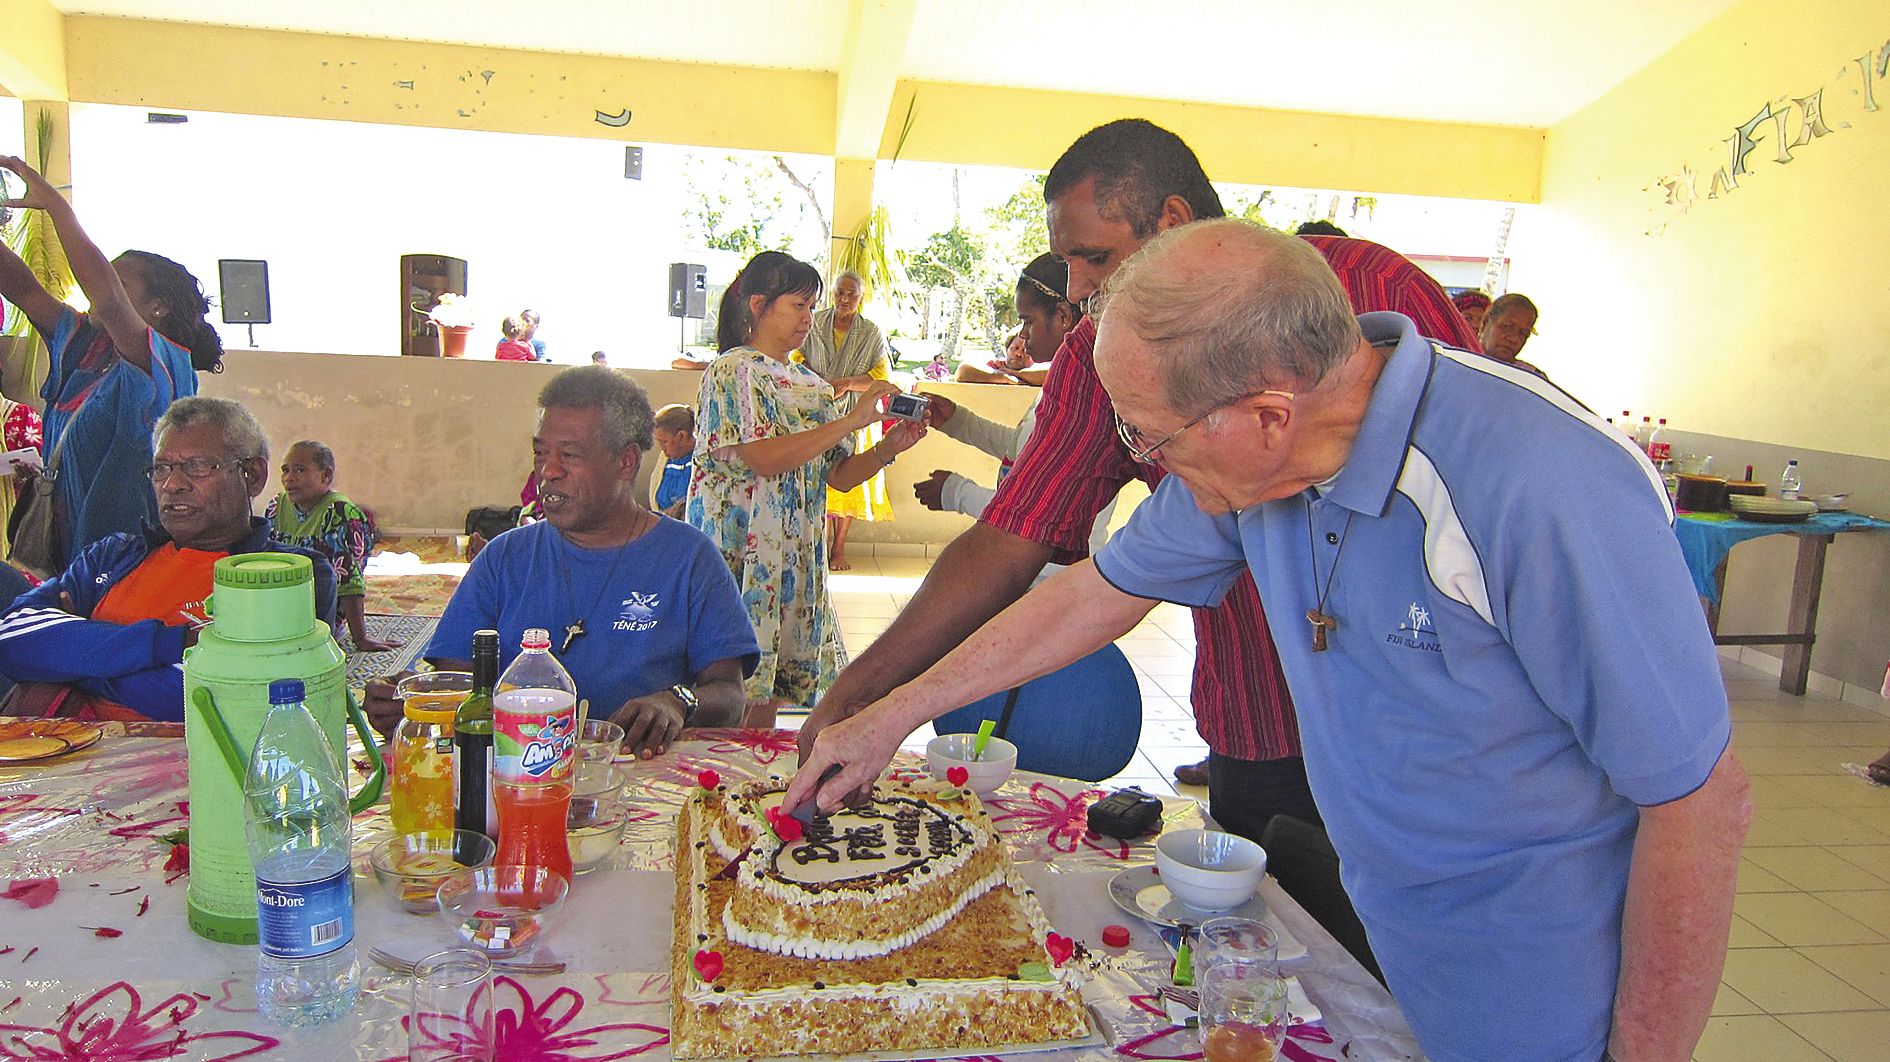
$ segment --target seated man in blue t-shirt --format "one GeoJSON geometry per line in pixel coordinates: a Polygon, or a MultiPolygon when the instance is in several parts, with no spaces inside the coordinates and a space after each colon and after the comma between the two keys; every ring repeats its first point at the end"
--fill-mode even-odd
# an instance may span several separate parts
{"type": "Polygon", "coordinates": [[[671,404],[656,411],[654,423],[654,439],[666,458],[655,494],[656,508],[665,515],[682,520],[689,486],[694,467],[693,454],[696,445],[694,413],[687,405],[671,404]]]}
{"type": "MultiPolygon", "coordinates": [[[[515,657],[523,630],[543,627],[594,715],[624,725],[626,746],[645,758],[663,753],[685,728],[737,725],[746,707],[742,681],[758,665],[759,647],[729,570],[707,538],[686,524],[662,517],[637,502],[634,485],[643,450],[652,445],[652,414],[645,394],[634,382],[603,367],[589,366],[560,372],[539,394],[540,418],[533,444],[543,520],[499,535],[477,557],[446,609],[424,656],[438,668],[467,670],[474,631],[495,628],[501,635],[501,667],[515,657]]],[[[382,680],[369,686],[369,708],[377,726],[390,729],[401,715],[390,684],[382,680]]]]}

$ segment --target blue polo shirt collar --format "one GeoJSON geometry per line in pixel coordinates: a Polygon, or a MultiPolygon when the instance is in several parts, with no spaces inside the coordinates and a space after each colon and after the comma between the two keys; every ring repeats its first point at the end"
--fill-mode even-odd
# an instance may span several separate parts
{"type": "Polygon", "coordinates": [[[1437,361],[1434,343],[1420,335],[1411,319],[1394,312],[1373,312],[1357,317],[1365,339],[1375,345],[1396,341],[1372,393],[1363,422],[1342,468],[1325,499],[1361,514],[1377,518],[1384,513],[1401,474],[1419,410],[1437,361]]]}

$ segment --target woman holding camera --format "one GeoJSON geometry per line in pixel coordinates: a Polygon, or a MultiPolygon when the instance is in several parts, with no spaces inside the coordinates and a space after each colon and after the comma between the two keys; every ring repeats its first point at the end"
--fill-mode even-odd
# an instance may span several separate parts
{"type": "Polygon", "coordinates": [[[753,257],[723,295],[717,329],[721,355],[709,364],[698,393],[697,458],[687,505],[688,521],[715,541],[743,593],[761,650],[760,665],[748,682],[749,726],[772,726],[775,711],[786,705],[810,707],[844,664],[845,652],[826,588],[826,489],[849,490],[880,471],[925,434],[922,422],[901,422],[865,453],[853,453],[852,433],[881,418],[881,401],[899,392],[889,381],[866,383],[850,412],[840,414],[832,386],[789,356],[806,340],[822,285],[817,269],[781,252],[764,252],[753,257]]]}
{"type": "Polygon", "coordinates": [[[5,201],[4,206],[46,211],[90,309],[81,313],[51,295],[28,266],[9,250],[0,247],[0,296],[24,313],[51,354],[50,372],[44,383],[44,448],[53,490],[42,499],[53,503],[58,531],[38,566],[60,573],[81,548],[114,532],[135,533],[158,522],[157,500],[146,471],[152,459],[152,428],[172,401],[197,394],[197,372],[221,372],[222,342],[207,318],[209,307],[197,278],[173,260],[133,249],[109,260],[84,231],[66,198],[21,159],[0,156],[0,166],[25,181],[25,196],[5,201]]]}

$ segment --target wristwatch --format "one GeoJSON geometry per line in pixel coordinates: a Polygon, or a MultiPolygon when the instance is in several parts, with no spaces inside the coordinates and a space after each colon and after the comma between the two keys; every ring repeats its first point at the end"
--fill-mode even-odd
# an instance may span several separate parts
{"type": "Polygon", "coordinates": [[[700,706],[699,698],[691,688],[682,684],[675,684],[669,690],[684,704],[684,715],[683,722],[685,727],[690,725],[700,706]]]}

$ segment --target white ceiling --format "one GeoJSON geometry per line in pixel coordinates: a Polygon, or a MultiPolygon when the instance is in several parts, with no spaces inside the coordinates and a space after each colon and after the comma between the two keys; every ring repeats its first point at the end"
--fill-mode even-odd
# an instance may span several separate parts
{"type": "MultiPolygon", "coordinates": [[[[1730,6],[1735,0],[1325,0],[919,0],[900,74],[912,78],[1414,119],[1536,126],[1550,126],[1603,94],[1730,6]]],[[[684,61],[821,70],[837,69],[852,4],[845,0],[132,0],[52,0],[64,12],[684,61]]]]}

